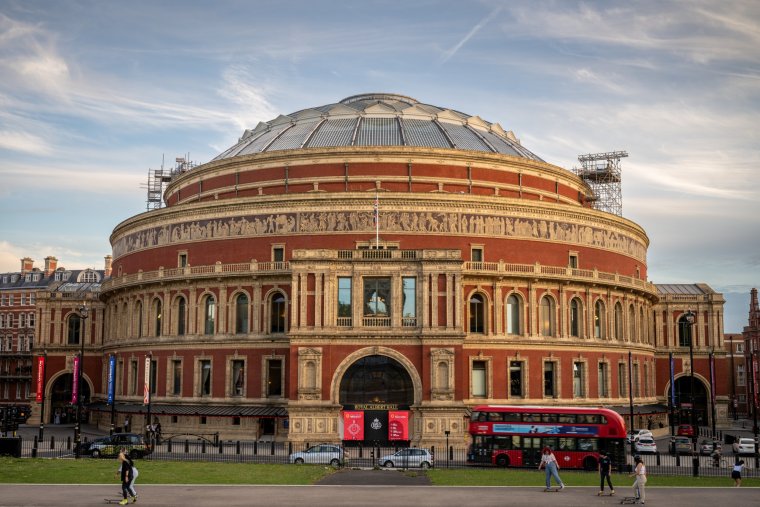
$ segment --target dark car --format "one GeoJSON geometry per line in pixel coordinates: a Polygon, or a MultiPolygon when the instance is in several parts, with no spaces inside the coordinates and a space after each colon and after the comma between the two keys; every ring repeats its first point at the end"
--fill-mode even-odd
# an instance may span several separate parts
{"type": "Polygon", "coordinates": [[[110,436],[99,438],[90,442],[82,443],[80,449],[80,454],[89,455],[94,458],[105,457],[117,457],[122,447],[125,448],[129,457],[133,459],[144,457],[152,452],[142,435],[127,433],[117,433],[110,436]]]}

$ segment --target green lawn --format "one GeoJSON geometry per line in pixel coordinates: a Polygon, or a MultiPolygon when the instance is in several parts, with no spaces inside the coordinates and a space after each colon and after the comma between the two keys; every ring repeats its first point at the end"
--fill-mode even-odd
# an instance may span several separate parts
{"type": "MultiPolygon", "coordinates": [[[[139,484],[215,484],[306,485],[315,483],[325,476],[335,472],[331,467],[306,465],[302,466],[204,462],[138,460],[136,464],[140,471],[139,484]]],[[[116,459],[107,460],[87,459],[28,459],[0,458],[0,483],[104,484],[119,483],[115,473],[118,466],[116,459]]],[[[409,473],[427,474],[435,486],[527,486],[544,487],[544,472],[525,470],[484,468],[466,469],[434,469],[409,473]]],[[[663,476],[649,475],[648,487],[667,486],[690,487],[732,487],[733,481],[727,477],[720,478],[677,476],[663,476]]],[[[569,486],[599,486],[597,473],[561,471],[562,480],[569,486]]],[[[626,475],[616,474],[612,479],[617,489],[630,488],[633,480],[626,475]]],[[[743,486],[760,487],[760,479],[743,479],[743,486]]]]}

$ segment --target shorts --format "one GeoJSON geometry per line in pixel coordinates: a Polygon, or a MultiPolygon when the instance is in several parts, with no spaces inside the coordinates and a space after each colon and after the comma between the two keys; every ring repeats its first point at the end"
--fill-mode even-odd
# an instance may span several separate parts
{"type": "Polygon", "coordinates": [[[732,471],[731,478],[734,479],[741,479],[741,473],[738,471],[732,471]]]}

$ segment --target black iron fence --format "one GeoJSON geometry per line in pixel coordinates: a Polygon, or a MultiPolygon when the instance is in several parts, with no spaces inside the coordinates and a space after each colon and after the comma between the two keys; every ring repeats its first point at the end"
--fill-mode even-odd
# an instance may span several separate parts
{"type": "MultiPolygon", "coordinates": [[[[250,463],[267,464],[285,464],[293,462],[295,453],[306,451],[311,444],[297,444],[285,442],[216,440],[197,437],[184,439],[174,438],[154,445],[152,451],[141,459],[150,460],[167,460],[250,463]]],[[[711,456],[684,454],[676,455],[658,453],[641,455],[649,475],[670,475],[709,477],[730,477],[734,463],[740,459],[744,461],[743,477],[760,478],[760,460],[755,456],[735,456],[727,453],[716,462],[711,456]]],[[[70,436],[64,439],[52,437],[41,441],[34,439],[20,439],[20,444],[12,447],[20,449],[19,458],[74,458],[74,444],[70,436]]],[[[377,446],[367,447],[345,447],[341,466],[356,468],[371,468],[384,465],[379,458],[395,453],[399,448],[377,446]]],[[[466,449],[459,447],[439,448],[430,448],[433,459],[432,467],[441,468],[472,468],[466,462],[467,454],[466,449]]],[[[415,464],[402,459],[394,461],[394,468],[413,468],[415,464]]],[[[631,456],[626,456],[627,467],[631,467],[633,463],[631,456]]],[[[329,464],[332,458],[326,455],[322,460],[323,464],[329,464]]],[[[108,453],[101,452],[100,458],[109,458],[108,453]]],[[[93,459],[88,455],[83,453],[83,459],[93,459]]]]}

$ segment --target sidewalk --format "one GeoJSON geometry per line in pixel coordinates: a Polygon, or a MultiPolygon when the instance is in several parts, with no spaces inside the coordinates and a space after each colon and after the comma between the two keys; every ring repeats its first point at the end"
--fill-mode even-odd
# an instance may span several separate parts
{"type": "MultiPolygon", "coordinates": [[[[44,437],[47,441],[53,435],[57,441],[69,437],[74,440],[74,424],[46,424],[44,427],[44,437]]],[[[83,424],[81,428],[81,435],[82,439],[92,440],[109,434],[107,430],[98,429],[95,425],[87,424],[83,424]]],[[[33,440],[35,436],[39,436],[39,425],[33,425],[21,424],[15,435],[22,437],[24,441],[29,440],[33,440]]],[[[7,436],[12,436],[9,432],[7,436]]]]}

